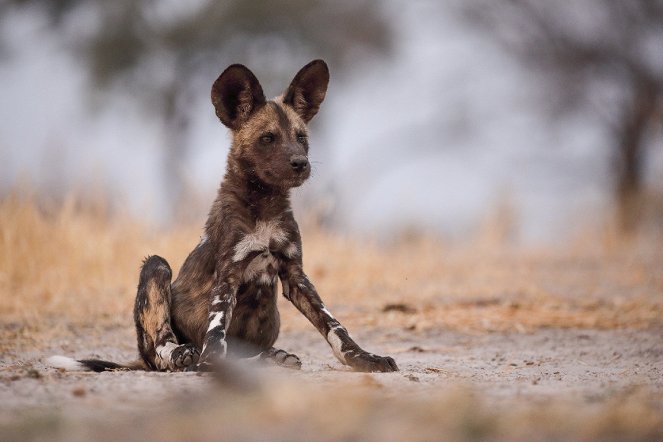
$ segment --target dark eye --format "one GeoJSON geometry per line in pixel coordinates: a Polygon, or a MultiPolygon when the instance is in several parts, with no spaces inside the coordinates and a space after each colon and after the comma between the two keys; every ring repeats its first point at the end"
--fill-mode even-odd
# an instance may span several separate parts
{"type": "Polygon", "coordinates": [[[274,135],[270,132],[263,134],[260,139],[260,141],[264,144],[271,144],[274,140],[274,135]]]}
{"type": "Polygon", "coordinates": [[[300,134],[302,133],[298,134],[297,135],[297,141],[302,144],[306,143],[307,141],[307,136],[304,134],[300,134]]]}

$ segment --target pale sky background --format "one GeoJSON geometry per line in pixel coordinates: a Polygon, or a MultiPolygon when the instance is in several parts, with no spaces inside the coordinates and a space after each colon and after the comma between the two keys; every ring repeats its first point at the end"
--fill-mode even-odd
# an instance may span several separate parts
{"type": "MultiPolygon", "coordinates": [[[[331,65],[331,82],[327,97],[312,128],[311,139],[314,177],[293,195],[298,211],[312,206],[326,211],[332,228],[345,232],[386,236],[405,228],[421,228],[456,237],[471,234],[506,200],[514,208],[519,228],[518,238],[527,241],[553,241],[566,237],[582,224],[596,222],[609,213],[610,151],[605,134],[590,115],[575,115],[553,122],[538,111],[541,84],[488,38],[470,29],[453,15],[423,2],[391,1],[385,7],[395,26],[395,50],[386,58],[371,57],[339,76],[331,65]]],[[[12,55],[0,63],[0,191],[4,193],[26,181],[39,193],[65,193],[91,189],[109,192],[116,204],[153,222],[163,216],[166,195],[160,187],[161,126],[121,94],[98,102],[90,101],[82,64],[68,55],[64,43],[46,29],[43,18],[33,13],[14,14],[1,31],[12,55]]],[[[211,204],[223,172],[230,139],[227,130],[218,121],[209,102],[209,86],[201,89],[191,111],[194,115],[189,154],[184,166],[190,186],[211,204]]],[[[648,185],[663,190],[663,150],[659,143],[651,148],[646,165],[648,185]]],[[[292,61],[292,76],[307,61],[310,54],[297,54],[292,61]]],[[[282,91],[266,89],[266,95],[276,96],[282,91]]],[[[260,67],[249,66],[261,79],[260,67]]],[[[199,214],[203,220],[207,207],[199,214]]]]}

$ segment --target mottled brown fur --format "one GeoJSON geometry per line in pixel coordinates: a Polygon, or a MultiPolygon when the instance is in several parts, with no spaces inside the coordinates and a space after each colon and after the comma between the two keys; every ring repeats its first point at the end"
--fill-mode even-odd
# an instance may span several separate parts
{"type": "Polygon", "coordinates": [[[378,356],[362,350],[350,337],[346,329],[331,315],[303,271],[301,236],[290,205],[289,194],[291,188],[301,185],[309,176],[307,123],[315,116],[325,96],[329,77],[327,66],[322,60],[315,60],[300,70],[284,94],[272,101],[266,100],[259,82],[247,67],[233,64],[221,74],[212,87],[212,100],[217,116],[232,131],[233,141],[228,155],[226,172],[210,212],[201,241],[186,259],[176,279],[171,283],[170,267],[163,258],[152,256],[143,265],[136,299],[135,316],[139,353],[148,368],[162,370],[210,370],[228,354],[243,356],[263,355],[285,365],[300,366],[297,356],[272,348],[279,334],[280,320],[276,304],[278,279],[285,295],[324,336],[341,362],[361,371],[394,371],[398,369],[392,358],[378,356]]]}

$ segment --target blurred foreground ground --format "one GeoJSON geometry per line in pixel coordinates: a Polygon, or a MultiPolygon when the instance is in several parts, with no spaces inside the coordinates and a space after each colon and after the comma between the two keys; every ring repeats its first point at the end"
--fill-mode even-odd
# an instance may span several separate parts
{"type": "Polygon", "coordinates": [[[8,197],[0,205],[0,440],[193,440],[340,439],[429,440],[433,439],[546,440],[660,440],[663,436],[663,248],[662,238],[637,237],[627,241],[594,231],[566,247],[516,248],[490,238],[453,246],[436,239],[411,235],[380,245],[304,227],[305,267],[332,311],[367,350],[394,356],[402,371],[392,374],[350,373],[336,361],[320,335],[284,299],[280,299],[283,331],[277,345],[299,355],[304,363],[301,371],[244,364],[230,369],[220,380],[191,373],[112,372],[100,374],[63,373],[46,367],[42,359],[53,354],[131,360],[136,356],[131,310],[140,261],[148,252],[163,255],[176,270],[199,238],[202,224],[159,231],[118,215],[108,216],[102,207],[83,207],[73,199],[49,209],[38,209],[31,199],[8,197]]]}

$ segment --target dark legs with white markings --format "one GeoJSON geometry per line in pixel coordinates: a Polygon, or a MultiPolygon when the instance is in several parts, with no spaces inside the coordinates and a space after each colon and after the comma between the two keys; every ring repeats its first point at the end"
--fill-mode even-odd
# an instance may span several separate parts
{"type": "MultiPolygon", "coordinates": [[[[150,369],[177,371],[187,369],[199,371],[211,371],[228,353],[228,336],[233,345],[243,339],[249,348],[253,345],[260,359],[291,368],[301,368],[301,362],[297,356],[271,347],[278,336],[279,321],[273,292],[275,286],[248,292],[240,289],[242,302],[237,305],[238,289],[232,280],[220,283],[210,292],[206,332],[200,353],[193,343],[179,344],[171,325],[171,271],[167,261],[157,256],[152,256],[145,261],[142,267],[134,312],[140,356],[150,369]],[[230,324],[236,310],[237,318],[230,324]]],[[[359,371],[372,372],[389,372],[399,370],[392,357],[379,356],[365,351],[349,336],[347,331],[325,306],[311,283],[298,266],[292,266],[280,275],[285,296],[295,305],[326,339],[339,361],[359,371]]]]}
{"type": "Polygon", "coordinates": [[[157,256],[150,256],[144,261],[141,271],[134,311],[134,317],[137,334],[138,348],[140,356],[148,367],[155,370],[162,370],[179,371],[196,362],[198,358],[198,351],[193,344],[179,345],[171,326],[171,316],[170,312],[171,300],[171,283],[172,273],[167,261],[157,256]]]}
{"type": "Polygon", "coordinates": [[[215,364],[227,356],[227,338],[226,334],[236,302],[236,287],[229,282],[224,282],[213,288],[210,298],[208,321],[208,325],[204,340],[203,346],[199,361],[192,369],[198,371],[213,371],[215,364]]]}
{"type": "Polygon", "coordinates": [[[365,351],[359,347],[349,335],[347,331],[325,306],[314,287],[299,267],[294,266],[281,276],[285,296],[293,303],[327,340],[338,360],[342,363],[349,366],[358,371],[371,372],[386,372],[399,371],[393,358],[379,356],[365,351]]]}

